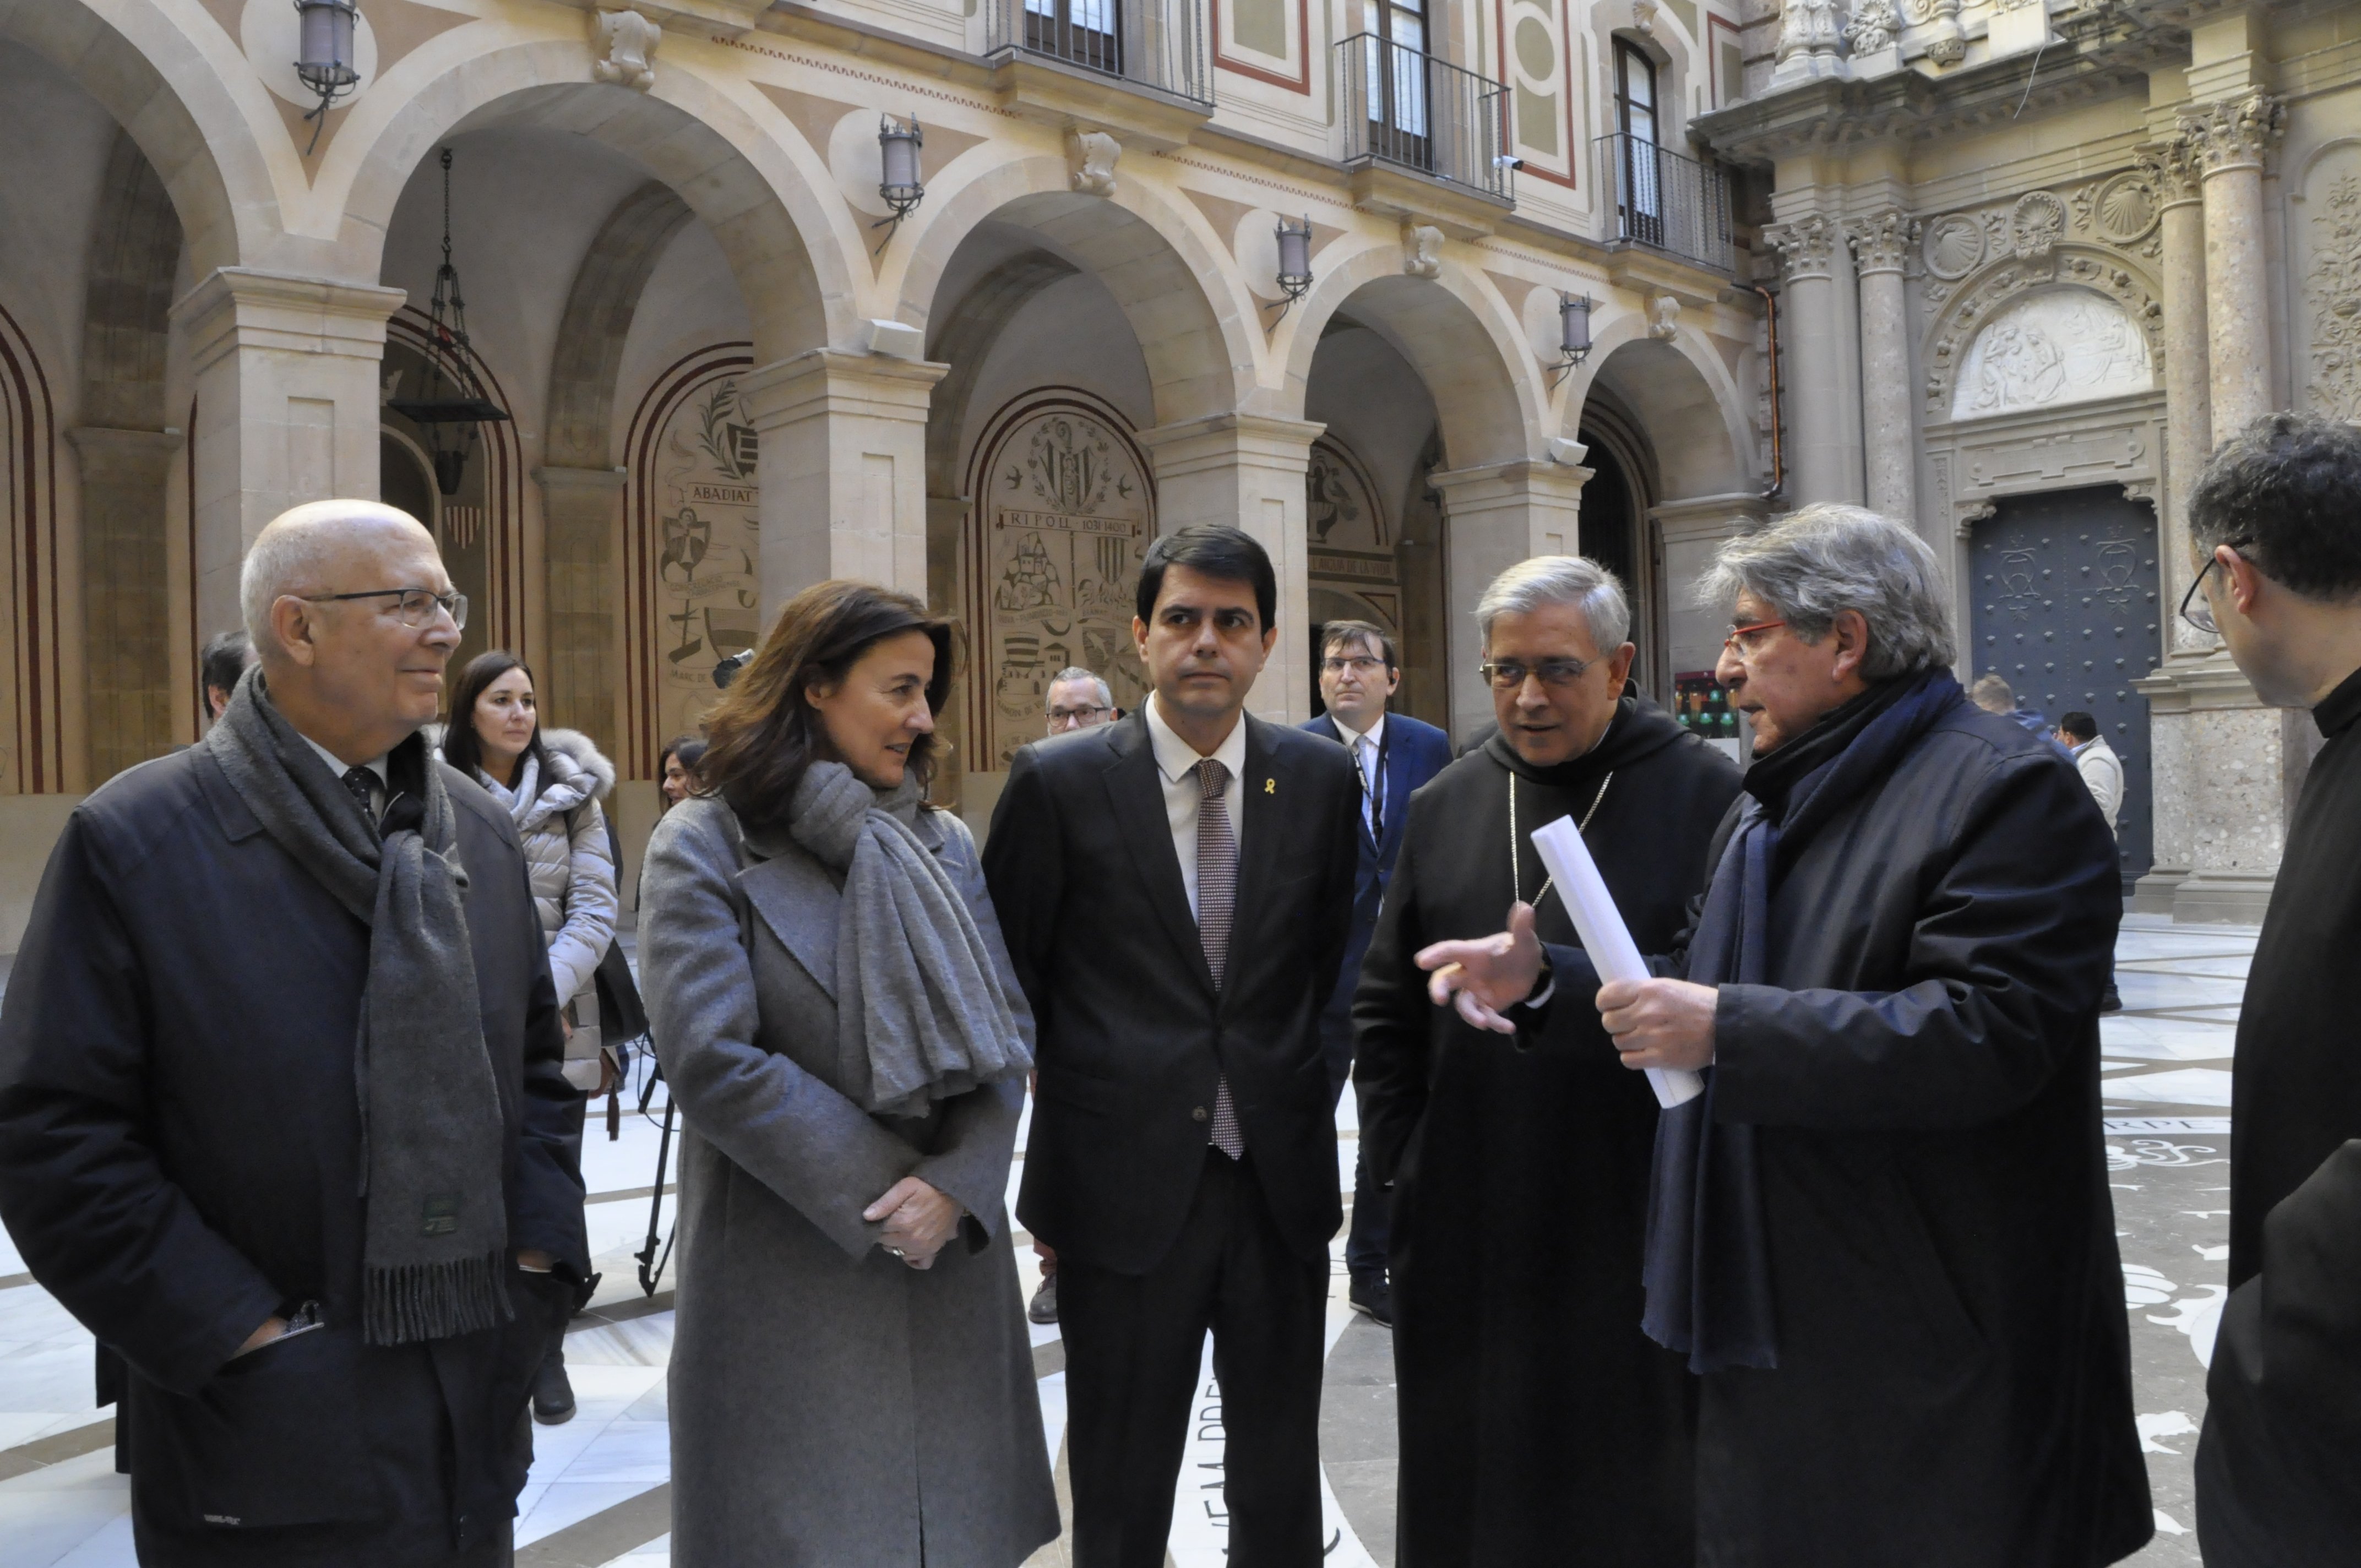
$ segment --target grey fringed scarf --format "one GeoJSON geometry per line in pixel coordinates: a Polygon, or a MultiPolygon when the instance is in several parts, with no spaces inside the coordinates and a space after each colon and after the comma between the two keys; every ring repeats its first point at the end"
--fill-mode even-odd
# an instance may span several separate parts
{"type": "Polygon", "coordinates": [[[904,817],[915,810],[921,793],[915,780],[881,795],[839,762],[819,762],[808,767],[789,805],[789,827],[795,840],[844,880],[835,953],[840,1058],[846,1094],[875,1115],[923,1116],[934,1103],[1032,1065],[997,967],[960,892],[904,817]]]}
{"type": "Polygon", "coordinates": [[[247,675],[204,743],[269,834],[371,931],[356,1063],[363,1133],[364,1329],[368,1343],[383,1345],[456,1336],[492,1326],[511,1315],[505,1288],[504,1121],[480,1019],[451,802],[419,737],[394,751],[390,769],[406,788],[391,796],[380,828],[269,701],[259,668],[247,675]]]}

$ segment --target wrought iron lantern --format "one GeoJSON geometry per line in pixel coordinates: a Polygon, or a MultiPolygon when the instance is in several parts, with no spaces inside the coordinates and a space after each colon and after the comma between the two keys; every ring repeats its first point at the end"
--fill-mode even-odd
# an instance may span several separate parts
{"type": "Polygon", "coordinates": [[[1280,218],[1276,230],[1278,258],[1277,283],[1283,296],[1279,308],[1282,318],[1287,308],[1303,297],[1313,282],[1310,257],[1312,228],[1307,214],[1298,225],[1280,218]]]}
{"type": "Polygon", "coordinates": [[[1556,377],[1561,380],[1586,359],[1592,350],[1591,318],[1594,302],[1589,297],[1571,295],[1561,292],[1559,308],[1561,336],[1561,356],[1556,377]]]}
{"type": "Polygon", "coordinates": [[[453,262],[450,218],[450,172],[454,158],[447,146],[440,155],[444,181],[443,260],[437,271],[431,304],[424,373],[418,399],[388,400],[387,407],[428,429],[431,456],[440,491],[446,499],[458,494],[469,454],[480,438],[478,424],[489,421],[506,421],[510,414],[485,397],[473,371],[461,283],[453,262]]]}
{"type": "Polygon", "coordinates": [[[299,58],[293,64],[299,80],[306,89],[319,94],[319,104],[303,118],[313,123],[313,137],[305,155],[308,159],[315,149],[327,110],[359,83],[356,44],[357,0],[293,0],[299,18],[299,58]]]}
{"type": "Polygon", "coordinates": [[[892,234],[925,196],[919,157],[924,130],[915,114],[905,124],[890,115],[882,116],[879,136],[881,168],[880,196],[889,209],[890,216],[871,225],[889,228],[880,251],[891,241],[892,234]]]}

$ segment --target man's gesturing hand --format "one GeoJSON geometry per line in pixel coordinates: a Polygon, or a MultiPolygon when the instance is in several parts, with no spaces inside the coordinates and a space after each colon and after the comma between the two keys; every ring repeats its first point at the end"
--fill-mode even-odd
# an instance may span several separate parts
{"type": "Polygon", "coordinates": [[[1719,993],[1716,988],[1676,980],[1652,979],[1641,981],[1615,981],[1601,986],[1595,1003],[1627,1069],[1637,1069],[1651,1068],[1698,1070],[1714,1059],[1714,1032],[1719,993]]]}
{"type": "Polygon", "coordinates": [[[1462,1019],[1474,1027],[1514,1035],[1517,1026],[1502,1014],[1532,995],[1541,974],[1543,955],[1534,934],[1534,910],[1522,901],[1510,905],[1507,931],[1478,940],[1446,941],[1431,945],[1414,955],[1418,967],[1433,972],[1429,993],[1435,1006],[1455,1006],[1462,1019]]]}

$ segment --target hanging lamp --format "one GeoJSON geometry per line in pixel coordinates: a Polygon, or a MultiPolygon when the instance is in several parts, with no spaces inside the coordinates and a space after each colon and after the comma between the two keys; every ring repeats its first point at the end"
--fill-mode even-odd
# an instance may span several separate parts
{"type": "Polygon", "coordinates": [[[450,191],[451,150],[446,147],[440,152],[444,183],[443,260],[436,273],[430,311],[425,367],[419,398],[388,400],[387,407],[428,429],[431,457],[441,493],[446,498],[458,494],[469,454],[479,440],[479,422],[509,420],[509,413],[484,396],[470,367],[470,349],[460,281],[452,259],[450,191]]]}

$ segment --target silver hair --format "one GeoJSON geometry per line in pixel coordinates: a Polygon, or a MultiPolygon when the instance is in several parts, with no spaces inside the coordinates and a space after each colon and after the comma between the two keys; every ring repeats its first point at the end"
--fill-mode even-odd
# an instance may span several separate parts
{"type": "Polygon", "coordinates": [[[1609,656],[1628,640],[1631,616],[1622,586],[1613,571],[1580,555],[1540,555],[1523,560],[1500,573],[1480,597],[1475,611],[1482,639],[1488,644],[1493,623],[1501,614],[1527,614],[1551,605],[1574,605],[1583,612],[1597,652],[1609,656]]]}
{"type": "Polygon", "coordinates": [[[414,518],[396,508],[377,502],[354,499],[330,499],[303,504],[280,514],[258,534],[242,565],[239,593],[242,618],[258,653],[276,652],[280,645],[271,626],[271,610],[280,597],[320,591],[336,557],[353,546],[357,536],[394,525],[425,532],[414,518]]]}
{"type": "Polygon", "coordinates": [[[1865,677],[1877,681],[1954,663],[1955,646],[1948,591],[1937,556],[1929,545],[1908,527],[1861,507],[1823,503],[1801,508],[1771,528],[1725,543],[1697,585],[1697,603],[1727,609],[1742,588],[1757,597],[1804,641],[1816,643],[1828,633],[1839,613],[1856,610],[1867,623],[1869,645],[1861,668],[1865,677]]]}
{"type": "Polygon", "coordinates": [[[1088,681],[1095,688],[1099,704],[1103,707],[1113,707],[1111,688],[1104,679],[1089,669],[1079,666],[1069,666],[1058,672],[1044,689],[1045,704],[1050,688],[1059,684],[1078,681],[1088,681]]]}

